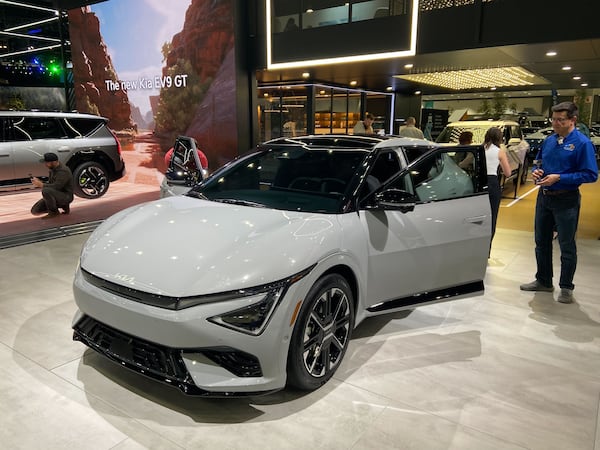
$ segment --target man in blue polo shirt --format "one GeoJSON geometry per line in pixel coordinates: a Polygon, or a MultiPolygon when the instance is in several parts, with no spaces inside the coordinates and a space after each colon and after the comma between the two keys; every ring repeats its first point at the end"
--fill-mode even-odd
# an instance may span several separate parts
{"type": "Polygon", "coordinates": [[[580,199],[579,186],[583,183],[597,182],[598,172],[594,146],[588,138],[576,129],[578,110],[573,102],[563,102],[552,107],[552,126],[555,133],[544,140],[536,159],[543,161],[532,172],[535,182],[540,186],[536,203],[535,222],[535,250],[537,265],[536,279],[532,282],[520,286],[520,290],[553,292],[553,280],[552,251],[553,231],[556,226],[561,254],[560,293],[557,300],[562,303],[573,303],[573,280],[577,264],[576,233],[580,209],[580,199]]]}

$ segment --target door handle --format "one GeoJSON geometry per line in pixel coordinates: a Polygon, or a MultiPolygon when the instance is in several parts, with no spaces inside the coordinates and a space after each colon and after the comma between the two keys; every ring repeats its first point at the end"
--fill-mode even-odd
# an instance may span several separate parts
{"type": "Polygon", "coordinates": [[[482,216],[478,216],[465,218],[465,222],[470,223],[478,224],[481,225],[485,220],[487,216],[483,215],[482,216]]]}

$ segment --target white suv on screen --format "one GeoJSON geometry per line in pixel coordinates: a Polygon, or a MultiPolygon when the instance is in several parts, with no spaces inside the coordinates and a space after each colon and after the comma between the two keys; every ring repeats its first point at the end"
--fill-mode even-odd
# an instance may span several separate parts
{"type": "Polygon", "coordinates": [[[125,165],[121,153],[121,146],[119,140],[107,125],[108,119],[95,115],[75,113],[26,111],[0,111],[0,191],[7,192],[32,188],[30,176],[43,178],[48,176],[48,169],[40,161],[44,153],[51,152],[57,154],[60,162],[69,167],[73,174],[75,195],[84,198],[99,198],[107,192],[110,182],[121,178],[125,173],[125,165]]]}

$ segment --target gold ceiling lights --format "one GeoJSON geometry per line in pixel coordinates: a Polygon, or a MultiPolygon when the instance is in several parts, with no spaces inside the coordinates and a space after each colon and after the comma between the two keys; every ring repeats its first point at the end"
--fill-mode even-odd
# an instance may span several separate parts
{"type": "Polygon", "coordinates": [[[509,87],[551,84],[549,81],[530,72],[519,66],[512,66],[510,67],[484,68],[480,69],[457,70],[399,75],[395,75],[395,77],[414,82],[424,84],[440,87],[453,90],[484,89],[496,87],[509,87]]]}

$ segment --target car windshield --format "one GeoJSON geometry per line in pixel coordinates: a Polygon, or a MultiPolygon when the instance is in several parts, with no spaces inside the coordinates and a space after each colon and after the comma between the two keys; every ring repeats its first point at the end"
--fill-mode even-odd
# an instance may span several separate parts
{"type": "Polygon", "coordinates": [[[279,146],[259,151],[239,159],[226,166],[190,191],[187,195],[214,201],[248,206],[308,212],[339,213],[357,187],[362,173],[365,169],[364,161],[369,154],[367,149],[317,148],[300,145],[296,146],[279,146]]]}

